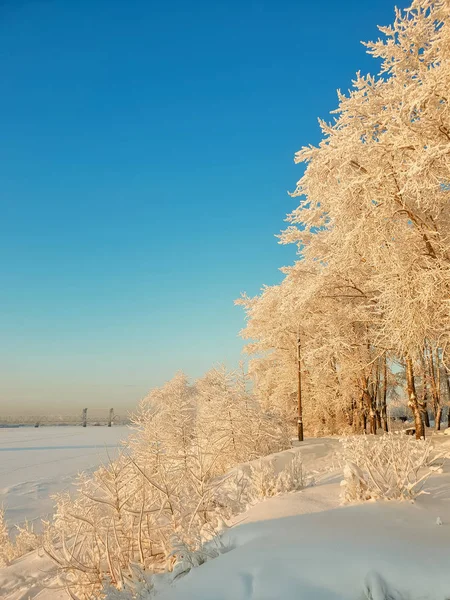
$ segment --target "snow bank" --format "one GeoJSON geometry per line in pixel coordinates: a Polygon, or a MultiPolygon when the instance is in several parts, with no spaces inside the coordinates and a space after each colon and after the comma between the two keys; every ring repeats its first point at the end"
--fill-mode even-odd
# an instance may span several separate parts
{"type": "Polygon", "coordinates": [[[55,565],[50,559],[43,556],[40,556],[38,552],[33,552],[18,559],[8,567],[0,569],[0,598],[3,600],[29,600],[33,598],[37,600],[67,600],[67,594],[61,587],[58,582],[55,575],[55,565]]]}
{"type": "MultiPolygon", "coordinates": [[[[415,599],[444,600],[450,597],[450,579],[447,574],[450,551],[450,477],[449,472],[435,475],[426,483],[429,495],[421,497],[416,503],[400,502],[375,502],[343,507],[339,506],[339,481],[342,475],[330,474],[321,477],[315,486],[297,493],[270,499],[255,506],[239,520],[239,524],[226,533],[227,542],[233,550],[191,572],[158,595],[159,600],[335,600],[359,600],[365,596],[375,600],[403,598],[415,599]]],[[[322,468],[332,461],[334,440],[315,440],[305,446],[305,457],[316,454],[317,462],[310,460],[310,466],[321,464],[322,468]],[[316,451],[322,448],[322,456],[316,451]]]]}
{"type": "MultiPolygon", "coordinates": [[[[403,503],[374,503],[335,509],[313,514],[306,514],[242,524],[228,533],[233,550],[195,570],[160,595],[161,600],[274,600],[358,599],[362,597],[365,579],[372,573],[378,572],[391,590],[398,590],[403,597],[443,600],[449,597],[448,561],[450,546],[450,524],[447,498],[446,506],[437,502],[427,509],[422,506],[403,503]],[[442,527],[435,525],[438,514],[446,514],[447,520],[442,527]]],[[[308,502],[309,489],[294,495],[289,501],[276,498],[265,503],[265,515],[300,506],[302,498],[308,502]]]]}

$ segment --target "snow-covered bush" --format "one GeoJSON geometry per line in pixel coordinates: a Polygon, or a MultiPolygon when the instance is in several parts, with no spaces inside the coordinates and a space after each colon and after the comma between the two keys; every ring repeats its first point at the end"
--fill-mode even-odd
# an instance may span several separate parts
{"type": "Polygon", "coordinates": [[[248,493],[252,504],[260,500],[278,495],[279,494],[278,483],[278,476],[275,471],[273,464],[270,462],[262,460],[250,467],[248,493]]]}
{"type": "Polygon", "coordinates": [[[96,471],[93,477],[81,477],[77,496],[73,499],[66,494],[57,497],[57,511],[53,522],[47,525],[45,550],[59,565],[65,585],[78,598],[85,600],[98,596],[107,577],[111,585],[121,589],[128,589],[136,584],[136,564],[146,573],[170,572],[179,561],[180,539],[193,557],[210,537],[210,531],[215,531],[222,521],[220,505],[215,501],[220,487],[209,477],[208,468],[214,462],[215,454],[206,454],[206,448],[197,447],[190,456],[172,456],[165,452],[158,457],[159,465],[141,462],[138,457],[123,455],[120,459],[96,471]]]}
{"type": "Polygon", "coordinates": [[[341,482],[341,487],[343,488],[342,499],[345,502],[350,502],[360,500],[367,500],[371,498],[365,474],[355,463],[349,461],[345,463],[343,471],[344,478],[341,482]]]}
{"type": "Polygon", "coordinates": [[[108,577],[104,583],[101,595],[109,600],[147,600],[151,597],[158,594],[159,590],[164,588],[186,574],[192,569],[202,565],[209,560],[216,558],[232,549],[232,545],[229,541],[225,544],[221,535],[215,533],[209,541],[202,543],[196,550],[175,536],[173,540],[173,550],[172,554],[175,560],[172,572],[157,574],[147,571],[140,565],[135,563],[131,565],[130,576],[125,579],[119,590],[108,577]]]}
{"type": "Polygon", "coordinates": [[[17,533],[13,544],[16,556],[19,557],[40,547],[42,540],[41,536],[35,533],[33,525],[26,521],[23,525],[16,525],[17,533]]]}
{"type": "Polygon", "coordinates": [[[228,519],[247,510],[256,503],[271,497],[290,492],[298,491],[313,483],[313,479],[305,472],[300,451],[292,452],[291,460],[287,462],[281,470],[277,467],[274,459],[262,459],[240,466],[233,470],[222,479],[218,501],[221,505],[223,515],[228,519]]]}
{"type": "Polygon", "coordinates": [[[275,466],[272,461],[262,460],[251,466],[249,478],[248,493],[252,503],[277,495],[294,491],[298,491],[304,488],[306,484],[306,477],[303,466],[302,459],[300,452],[296,452],[286,466],[281,472],[277,473],[275,466]]]}
{"type": "Polygon", "coordinates": [[[232,541],[226,534],[227,525],[218,515],[222,515],[228,519],[245,511],[250,505],[269,497],[301,489],[310,482],[304,472],[301,454],[297,451],[281,471],[277,472],[273,460],[261,460],[239,466],[229,474],[215,479],[214,503],[216,507],[216,524],[205,523],[194,540],[192,536],[186,541],[181,530],[171,538],[172,549],[170,556],[173,560],[170,572],[158,573],[144,569],[138,564],[132,563],[119,588],[108,577],[101,592],[110,600],[146,600],[153,595],[157,595],[159,587],[164,587],[185,575],[192,569],[231,550],[233,546],[232,541]]]}
{"type": "MultiPolygon", "coordinates": [[[[239,506],[229,507],[224,489],[230,482],[222,475],[238,463],[251,461],[265,454],[283,449],[286,441],[276,421],[264,414],[255,398],[247,391],[243,374],[229,374],[225,369],[215,369],[192,386],[181,372],[164,386],[151,392],[142,402],[133,422],[135,431],[122,455],[115,461],[88,476],[80,476],[77,495],[73,498],[67,492],[56,497],[57,508],[53,521],[46,526],[44,549],[60,568],[60,576],[69,593],[80,600],[87,600],[101,596],[105,584],[137,597],[143,587],[148,586],[150,574],[172,571],[179,575],[219,552],[220,544],[214,542],[225,521],[239,506]]],[[[279,481],[278,486],[293,486],[300,473],[298,465],[292,465],[292,472],[279,481]]]]}
{"type": "Polygon", "coordinates": [[[0,508],[0,567],[5,566],[17,558],[39,547],[41,543],[41,538],[35,533],[32,525],[26,521],[24,525],[16,525],[17,533],[14,539],[10,536],[6,522],[4,510],[0,508]]]}
{"type": "Polygon", "coordinates": [[[294,454],[291,460],[278,475],[278,487],[280,493],[284,493],[298,491],[309,485],[313,485],[313,480],[304,469],[303,461],[301,453],[297,450],[294,454]]]}
{"type": "Polygon", "coordinates": [[[220,533],[211,530],[211,539],[204,541],[204,538],[199,539],[197,549],[193,549],[192,546],[179,539],[174,539],[172,555],[176,558],[173,570],[173,576],[172,581],[188,573],[193,568],[200,566],[206,562],[228,552],[231,548],[230,544],[225,544],[220,533]]]}
{"type": "Polygon", "coordinates": [[[153,578],[153,574],[146,571],[138,564],[132,564],[130,567],[131,576],[127,578],[122,587],[119,590],[116,585],[112,584],[108,577],[105,581],[100,595],[109,600],[148,600],[154,591],[153,578]]]}
{"type": "Polygon", "coordinates": [[[432,446],[429,440],[417,440],[404,435],[387,434],[376,438],[364,436],[355,436],[342,438],[344,469],[344,478],[341,484],[343,488],[343,501],[348,502],[373,499],[413,499],[421,493],[424,484],[430,475],[440,467],[431,464],[438,459],[432,457],[432,446]]]}
{"type": "Polygon", "coordinates": [[[4,510],[0,508],[0,567],[6,566],[12,559],[12,544],[10,539],[8,530],[7,525],[5,519],[4,510]]]}

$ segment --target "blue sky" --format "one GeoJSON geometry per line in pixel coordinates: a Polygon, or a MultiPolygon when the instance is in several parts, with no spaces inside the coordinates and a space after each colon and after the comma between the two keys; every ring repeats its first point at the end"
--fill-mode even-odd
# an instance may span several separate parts
{"type": "Polygon", "coordinates": [[[237,363],[243,346],[237,334],[244,323],[242,311],[232,303],[242,290],[255,295],[262,285],[280,282],[279,267],[295,260],[295,247],[280,247],[275,238],[295,201],[288,196],[302,172],[292,163],[295,150],[319,140],[318,116],[326,118],[336,104],[336,88],[347,89],[356,70],[376,72],[377,64],[358,42],[379,37],[375,26],[393,21],[393,1],[362,2],[355,0],[218,1],[70,0],[3,0],[0,4],[0,173],[1,189],[0,402],[3,410],[69,410],[80,405],[130,407],[151,387],[160,384],[180,368],[196,378],[216,362],[237,363]]]}

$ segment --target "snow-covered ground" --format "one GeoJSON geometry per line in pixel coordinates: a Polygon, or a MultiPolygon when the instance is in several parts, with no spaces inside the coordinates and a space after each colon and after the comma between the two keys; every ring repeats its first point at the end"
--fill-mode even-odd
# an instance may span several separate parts
{"type": "Polygon", "coordinates": [[[228,534],[234,549],[196,569],[160,596],[162,600],[277,600],[362,599],[366,582],[374,582],[381,577],[391,592],[390,596],[373,596],[374,600],[397,597],[396,590],[405,598],[447,599],[450,591],[450,578],[448,574],[450,537],[449,503],[436,502],[431,506],[394,503],[374,503],[286,517],[281,516],[284,510],[291,515],[299,508],[303,513],[302,499],[315,508],[320,492],[316,489],[293,495],[289,498],[269,500],[248,515],[249,518],[228,534]],[[443,526],[436,525],[436,518],[443,514],[443,526]],[[272,512],[278,516],[274,519],[270,518],[272,512]],[[311,503],[311,493],[315,497],[311,503]]]}
{"type": "MultiPolygon", "coordinates": [[[[344,507],[340,505],[340,482],[342,478],[335,455],[339,442],[335,439],[318,439],[305,442],[301,449],[307,471],[316,473],[316,484],[299,492],[273,498],[260,503],[236,519],[236,523],[224,535],[229,551],[197,568],[171,586],[160,589],[157,597],[163,600],[359,600],[366,598],[370,600],[447,600],[450,596],[449,560],[450,556],[450,462],[444,466],[444,472],[433,475],[426,485],[427,495],[420,496],[414,504],[407,502],[374,502],[344,507]]],[[[0,570],[0,597],[4,600],[59,600],[65,597],[65,592],[59,590],[53,567],[47,559],[34,552],[20,559],[10,566],[0,570]]],[[[292,450],[273,456],[278,468],[282,466],[292,454],[292,450]]],[[[450,439],[443,436],[436,439],[441,451],[450,452],[450,439]]]]}
{"type": "MultiPolygon", "coordinates": [[[[157,596],[163,600],[362,600],[386,600],[413,599],[445,600],[450,597],[450,578],[448,571],[450,556],[450,462],[445,464],[443,473],[433,475],[426,485],[426,493],[413,502],[372,502],[344,507],[340,503],[340,472],[333,471],[333,453],[337,440],[314,440],[304,445],[305,462],[310,469],[326,470],[327,460],[331,471],[320,476],[315,485],[296,493],[270,499],[256,505],[238,520],[239,524],[224,535],[232,550],[196,569],[157,596]]],[[[437,436],[436,441],[440,451],[450,452],[450,440],[437,436]]]]}
{"type": "Polygon", "coordinates": [[[4,506],[7,521],[10,525],[22,523],[26,519],[33,521],[38,525],[41,518],[51,514],[54,505],[50,496],[70,487],[79,472],[91,470],[97,467],[103,462],[116,457],[120,441],[126,438],[129,431],[127,427],[68,427],[42,427],[0,428],[0,506],[4,506]]]}

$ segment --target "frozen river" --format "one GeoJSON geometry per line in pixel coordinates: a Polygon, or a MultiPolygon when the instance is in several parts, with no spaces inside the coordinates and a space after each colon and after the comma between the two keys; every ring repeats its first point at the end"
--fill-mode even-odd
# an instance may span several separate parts
{"type": "Polygon", "coordinates": [[[36,522],[52,513],[54,501],[49,496],[67,489],[74,489],[73,482],[79,472],[93,469],[117,456],[122,441],[128,437],[129,430],[126,426],[100,427],[86,427],[69,426],[65,427],[42,427],[0,428],[0,505],[4,507],[8,524],[22,523],[25,519],[36,522]]]}

